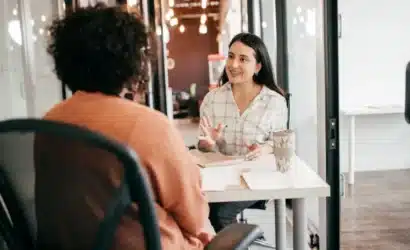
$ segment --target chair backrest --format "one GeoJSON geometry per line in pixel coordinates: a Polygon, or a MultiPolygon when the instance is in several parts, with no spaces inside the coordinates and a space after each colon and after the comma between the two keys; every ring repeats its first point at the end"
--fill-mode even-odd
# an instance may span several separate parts
{"type": "Polygon", "coordinates": [[[101,135],[76,126],[50,121],[31,119],[20,119],[0,122],[0,194],[3,202],[0,208],[0,229],[5,242],[20,241],[20,249],[46,248],[61,249],[113,249],[122,247],[117,238],[116,229],[119,224],[126,223],[136,229],[120,239],[127,240],[132,237],[147,249],[161,249],[160,237],[152,194],[144,169],[140,167],[136,154],[126,146],[108,139],[101,135]],[[9,218],[10,224],[4,223],[5,218],[9,218]],[[11,226],[13,232],[9,232],[11,226]]]}

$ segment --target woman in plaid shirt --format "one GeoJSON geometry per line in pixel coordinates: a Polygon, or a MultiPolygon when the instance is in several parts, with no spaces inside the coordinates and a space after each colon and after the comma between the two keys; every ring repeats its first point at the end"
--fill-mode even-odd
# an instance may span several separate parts
{"type": "MultiPolygon", "coordinates": [[[[250,160],[264,154],[272,153],[272,132],[286,129],[288,114],[287,104],[283,92],[275,83],[271,61],[266,47],[263,42],[258,36],[247,33],[240,33],[233,38],[229,45],[229,53],[225,68],[220,80],[221,86],[213,90],[206,95],[200,109],[201,120],[200,125],[201,133],[199,137],[198,148],[203,151],[218,151],[227,155],[243,156],[250,160]]],[[[259,201],[245,201],[243,202],[234,202],[214,203],[210,204],[210,221],[217,232],[231,223],[235,223],[237,214],[259,201]]]]}

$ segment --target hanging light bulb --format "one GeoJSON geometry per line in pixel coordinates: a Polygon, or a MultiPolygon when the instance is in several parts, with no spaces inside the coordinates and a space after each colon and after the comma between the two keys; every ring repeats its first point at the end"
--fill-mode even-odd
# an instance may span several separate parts
{"type": "Polygon", "coordinates": [[[203,8],[204,10],[207,6],[207,0],[202,0],[201,3],[202,10],[203,8]]]}
{"type": "Polygon", "coordinates": [[[200,18],[200,22],[201,24],[205,24],[207,20],[207,18],[206,14],[202,14],[200,18]]]}
{"type": "Polygon", "coordinates": [[[207,26],[205,24],[201,24],[199,27],[199,33],[202,34],[206,34],[207,32],[207,26]]]}
{"type": "Polygon", "coordinates": [[[173,26],[179,25],[178,24],[178,19],[176,17],[172,17],[170,21],[170,25],[173,26]]]}
{"type": "Polygon", "coordinates": [[[166,14],[165,19],[166,17],[167,22],[168,21],[174,16],[174,11],[171,7],[166,14]]]}
{"type": "Polygon", "coordinates": [[[162,33],[161,27],[157,26],[156,29],[156,33],[159,37],[160,35],[161,37],[162,33]]]}
{"type": "Polygon", "coordinates": [[[261,25],[263,29],[264,28],[267,28],[267,22],[265,21],[263,21],[261,25]]]}
{"type": "Polygon", "coordinates": [[[185,31],[185,27],[182,23],[179,27],[179,29],[180,33],[184,33],[185,31]]]}
{"type": "Polygon", "coordinates": [[[174,11],[171,7],[168,11],[168,12],[171,17],[175,15],[174,11]]]}
{"type": "Polygon", "coordinates": [[[22,36],[20,26],[20,21],[18,20],[13,20],[8,22],[8,32],[12,40],[19,45],[22,45],[22,36]]]}
{"type": "Polygon", "coordinates": [[[168,3],[169,7],[174,7],[175,3],[174,0],[169,0],[168,3]]]}
{"type": "Polygon", "coordinates": [[[132,7],[136,5],[137,4],[137,0],[128,0],[127,3],[128,6],[132,7]]]}

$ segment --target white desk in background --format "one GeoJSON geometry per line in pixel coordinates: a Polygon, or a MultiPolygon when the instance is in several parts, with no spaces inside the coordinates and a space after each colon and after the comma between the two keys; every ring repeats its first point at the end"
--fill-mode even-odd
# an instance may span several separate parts
{"type": "Polygon", "coordinates": [[[355,161],[355,150],[356,140],[355,136],[356,132],[356,116],[371,115],[380,115],[395,114],[399,114],[404,113],[404,107],[400,105],[370,105],[356,108],[342,108],[341,113],[349,118],[349,135],[348,139],[349,153],[348,160],[349,164],[348,175],[348,184],[354,185],[355,161]]]}
{"type": "MultiPolygon", "coordinates": [[[[219,186],[213,191],[205,191],[207,198],[209,202],[225,202],[255,200],[275,200],[275,216],[276,250],[283,250],[287,249],[286,242],[286,214],[285,199],[292,199],[293,217],[293,250],[307,250],[309,241],[307,235],[307,221],[306,198],[321,197],[326,197],[330,195],[330,187],[321,177],[302,161],[299,157],[295,156],[293,166],[288,172],[284,173],[273,171],[263,173],[268,168],[264,167],[259,170],[247,172],[253,176],[253,179],[260,178],[261,182],[272,183],[264,187],[260,185],[253,186],[258,189],[250,189],[241,176],[241,171],[247,167],[241,169],[241,164],[235,165],[234,168],[242,170],[236,172],[227,170],[226,166],[222,167],[212,167],[211,171],[220,172],[220,176],[234,182],[236,177],[238,185],[229,186],[221,189],[220,185],[216,179],[214,184],[219,186]]],[[[209,175],[203,175],[203,183],[208,183],[207,186],[212,185],[212,181],[206,178],[212,178],[211,174],[209,175]]]]}

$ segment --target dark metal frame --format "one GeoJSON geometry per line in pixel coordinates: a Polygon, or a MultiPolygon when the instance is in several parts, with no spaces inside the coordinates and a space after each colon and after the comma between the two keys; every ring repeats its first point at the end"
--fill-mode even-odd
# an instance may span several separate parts
{"type": "Polygon", "coordinates": [[[332,250],[340,249],[340,159],[339,136],[339,84],[338,45],[338,0],[332,1],[323,1],[323,13],[325,56],[325,80],[326,90],[325,94],[326,98],[326,160],[326,180],[330,186],[330,197],[327,198],[327,249],[332,250]]]}
{"type": "Polygon", "coordinates": [[[254,21],[254,14],[253,10],[254,10],[253,6],[254,4],[254,0],[247,0],[247,15],[248,27],[248,31],[249,33],[253,33],[255,32],[254,21]]]}
{"type": "Polygon", "coordinates": [[[102,135],[76,126],[63,123],[43,120],[31,119],[16,119],[0,122],[0,134],[10,133],[14,132],[21,133],[41,133],[55,135],[77,139],[85,143],[111,153],[116,156],[119,161],[123,163],[124,169],[124,176],[120,190],[120,195],[108,210],[97,235],[96,249],[109,249],[113,240],[115,229],[122,215],[122,211],[133,201],[139,204],[140,219],[144,229],[144,236],[146,249],[161,250],[160,233],[154,203],[153,195],[146,179],[147,174],[140,166],[136,153],[129,148],[119,143],[107,139],[102,135]]]}
{"type": "Polygon", "coordinates": [[[405,110],[404,114],[406,122],[409,124],[410,124],[410,63],[409,61],[406,67],[405,80],[405,110]]]}
{"type": "Polygon", "coordinates": [[[161,3],[156,0],[147,0],[148,14],[148,19],[153,32],[157,27],[161,27],[161,35],[156,37],[159,39],[157,41],[158,47],[156,48],[158,52],[157,55],[156,65],[152,65],[152,73],[151,75],[152,79],[153,103],[155,109],[167,115],[167,80],[167,75],[165,71],[167,70],[166,59],[166,47],[164,39],[164,28],[161,24],[165,25],[162,14],[162,8],[161,3]],[[156,10],[156,4],[160,4],[158,12],[156,10]],[[155,15],[159,12],[159,16],[155,15]]]}
{"type": "Polygon", "coordinates": [[[276,28],[276,35],[277,47],[276,51],[277,79],[278,84],[287,94],[289,91],[289,86],[288,51],[288,42],[287,29],[286,0],[275,0],[275,6],[276,28]]]}

